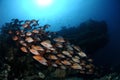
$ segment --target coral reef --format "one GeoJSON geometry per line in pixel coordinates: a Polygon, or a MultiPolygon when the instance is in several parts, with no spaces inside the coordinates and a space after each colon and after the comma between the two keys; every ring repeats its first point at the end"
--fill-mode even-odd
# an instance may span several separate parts
{"type": "Polygon", "coordinates": [[[93,79],[96,80],[120,80],[120,74],[116,73],[111,73],[109,74],[104,76],[98,79],[93,79]]]}

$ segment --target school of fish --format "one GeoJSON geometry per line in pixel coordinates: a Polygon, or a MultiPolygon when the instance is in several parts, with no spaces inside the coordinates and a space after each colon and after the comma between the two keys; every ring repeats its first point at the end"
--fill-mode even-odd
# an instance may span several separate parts
{"type": "Polygon", "coordinates": [[[32,55],[33,59],[37,61],[41,64],[49,67],[50,66],[56,67],[57,68],[66,69],[70,68],[68,69],[78,70],[80,74],[94,74],[94,70],[95,66],[93,64],[93,60],[87,57],[87,56],[80,48],[80,47],[70,43],[69,41],[64,38],[60,36],[54,36],[57,34],[54,32],[50,32],[45,30],[51,26],[47,24],[43,26],[39,26],[38,21],[33,19],[34,20],[18,21],[11,24],[15,24],[17,27],[17,29],[15,28],[9,30],[8,32],[11,37],[12,40],[16,43],[19,48],[23,53],[24,54],[28,54],[32,55]]]}

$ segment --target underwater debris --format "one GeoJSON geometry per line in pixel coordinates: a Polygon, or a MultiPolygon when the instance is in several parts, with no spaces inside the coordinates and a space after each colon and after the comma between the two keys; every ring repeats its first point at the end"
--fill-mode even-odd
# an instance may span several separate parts
{"type": "Polygon", "coordinates": [[[39,25],[37,20],[27,20],[25,21],[16,23],[16,25],[19,25],[19,27],[17,27],[17,29],[13,27],[9,29],[8,33],[11,38],[13,38],[13,40],[16,44],[17,47],[24,53],[29,53],[32,58],[37,61],[41,64],[47,66],[51,66],[57,68],[65,69],[78,70],[80,74],[94,74],[94,70],[93,63],[92,59],[89,59],[85,53],[81,50],[79,46],[76,46],[72,44],[67,40],[60,36],[53,36],[56,34],[51,34],[54,32],[49,32],[45,30],[50,26],[48,25],[41,26],[41,28],[39,28],[39,25]],[[17,35],[16,33],[17,31],[17,35]],[[49,37],[50,36],[52,37],[49,37]]]}

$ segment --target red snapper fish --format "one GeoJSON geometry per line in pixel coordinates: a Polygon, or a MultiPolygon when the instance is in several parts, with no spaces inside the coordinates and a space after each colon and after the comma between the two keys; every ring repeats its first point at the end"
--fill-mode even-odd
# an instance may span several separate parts
{"type": "Polygon", "coordinates": [[[93,60],[87,57],[87,55],[82,51],[80,47],[72,44],[67,40],[60,36],[52,37],[55,34],[48,33],[45,29],[47,29],[49,25],[46,25],[42,27],[35,28],[35,26],[38,26],[38,21],[36,20],[26,20],[24,24],[20,26],[20,29],[18,30],[9,30],[9,32],[8,32],[12,37],[13,41],[14,41],[20,45],[18,46],[22,52],[26,54],[26,53],[31,54],[32,54],[33,59],[37,61],[41,64],[47,66],[52,66],[58,68],[64,69],[68,69],[69,68],[74,70],[78,70],[80,74],[94,74],[94,69],[95,67],[92,62],[93,62],[93,60]],[[22,26],[22,31],[21,29],[22,26]],[[34,25],[34,29],[33,27],[34,25]],[[16,33],[17,31],[17,35],[16,33]],[[51,37],[49,37],[50,35],[51,37]],[[32,28],[29,28],[30,27],[32,28]]]}

